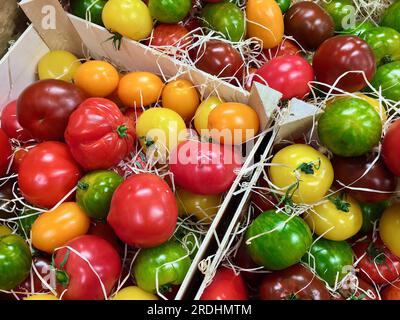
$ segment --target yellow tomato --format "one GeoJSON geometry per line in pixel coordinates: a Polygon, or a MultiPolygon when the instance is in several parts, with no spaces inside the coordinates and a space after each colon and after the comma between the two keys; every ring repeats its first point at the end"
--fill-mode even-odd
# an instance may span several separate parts
{"type": "Polygon", "coordinates": [[[208,119],[208,129],[210,129],[210,134],[213,140],[226,144],[241,144],[251,139],[258,134],[259,128],[259,119],[256,111],[249,106],[241,103],[231,103],[223,103],[219,105],[210,112],[208,119]]]}
{"type": "Polygon", "coordinates": [[[211,222],[214,217],[217,213],[222,199],[220,195],[205,195],[195,194],[180,188],[178,188],[176,192],[176,197],[178,205],[179,211],[179,216],[188,216],[193,215],[199,220],[203,222],[211,222]]]}
{"type": "Polygon", "coordinates": [[[193,83],[187,80],[179,79],[168,83],[164,88],[162,94],[162,103],[163,107],[173,110],[179,114],[185,121],[190,121],[193,117],[200,103],[200,99],[199,94],[193,83]]]}
{"type": "Polygon", "coordinates": [[[0,237],[6,235],[8,235],[12,233],[12,230],[6,226],[4,225],[0,225],[0,237]]]}
{"type": "Polygon", "coordinates": [[[333,182],[334,174],[330,160],[324,155],[308,145],[300,144],[296,144],[286,147],[281,150],[273,157],[269,171],[272,183],[282,192],[287,192],[293,195],[292,200],[297,203],[312,204],[322,199],[328,192],[333,182]]]}
{"type": "Polygon", "coordinates": [[[105,61],[99,61],[95,60],[86,62],[79,67],[75,73],[74,78],[74,83],[88,94],[93,97],[105,97],[110,95],[117,89],[119,81],[119,74],[115,67],[109,63],[105,61]]]}
{"type": "Polygon", "coordinates": [[[134,107],[139,108],[143,106],[148,106],[157,102],[160,98],[163,86],[164,85],[161,79],[156,75],[152,73],[148,72],[133,72],[127,74],[121,78],[118,88],[118,95],[121,100],[125,106],[130,107],[134,107]]]}
{"type": "Polygon", "coordinates": [[[284,32],[284,24],[282,12],[279,6],[275,0],[248,0],[246,6],[247,28],[247,33],[248,37],[255,37],[263,41],[263,49],[273,48],[277,46],[282,40],[284,32]]]}
{"type": "Polygon", "coordinates": [[[59,207],[52,211],[45,212],[36,219],[32,226],[32,244],[38,249],[51,254],[57,247],[61,247],[67,242],[78,236],[86,234],[90,225],[90,220],[81,208],[74,202],[67,202],[61,204],[59,207]]]}
{"type": "Polygon", "coordinates": [[[136,286],[130,286],[122,289],[111,299],[114,300],[158,300],[157,296],[147,292],[143,290],[136,286]]]}
{"type": "Polygon", "coordinates": [[[389,248],[392,253],[399,257],[400,257],[400,203],[395,203],[385,210],[380,220],[379,226],[379,230],[380,236],[385,245],[389,248]]]}
{"type": "Polygon", "coordinates": [[[195,114],[194,119],[194,124],[195,128],[201,137],[203,137],[208,138],[209,134],[208,125],[208,119],[210,112],[223,102],[222,100],[215,96],[210,96],[210,97],[203,101],[199,106],[195,114]]]}
{"type": "Polygon", "coordinates": [[[24,298],[24,300],[59,300],[55,295],[51,294],[35,294],[28,297],[24,298]]]}
{"type": "Polygon", "coordinates": [[[342,241],[348,239],[358,233],[362,225],[362,212],[360,206],[354,199],[347,195],[341,199],[339,195],[333,195],[331,198],[320,204],[315,206],[306,213],[305,220],[313,231],[318,235],[323,235],[324,238],[335,241],[342,241]]]}
{"type": "Polygon", "coordinates": [[[56,51],[51,51],[46,54],[39,60],[38,67],[38,75],[40,80],[47,79],[56,79],[63,80],[67,82],[72,82],[75,73],[81,64],[78,58],[69,52],[61,50],[54,50],[56,51]]]}

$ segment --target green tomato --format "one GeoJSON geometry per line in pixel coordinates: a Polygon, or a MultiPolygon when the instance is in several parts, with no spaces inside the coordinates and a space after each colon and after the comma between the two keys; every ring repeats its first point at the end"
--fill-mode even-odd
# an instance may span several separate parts
{"type": "Polygon", "coordinates": [[[326,147],[336,155],[347,157],[361,156],[371,151],[380,141],[382,129],[382,123],[379,115],[374,107],[364,100],[357,98],[343,98],[335,101],[327,106],[318,123],[318,134],[321,141],[326,147]]]}
{"type": "Polygon", "coordinates": [[[208,3],[204,8],[202,12],[203,26],[217,31],[222,33],[228,40],[236,42],[240,41],[245,35],[245,19],[243,13],[238,6],[233,3],[226,1],[225,2],[213,3],[208,3]]]}
{"type": "Polygon", "coordinates": [[[390,27],[400,32],[400,1],[397,1],[391,5],[386,11],[383,16],[381,23],[382,26],[385,26],[390,27]]]}
{"type": "Polygon", "coordinates": [[[76,201],[80,207],[84,210],[89,217],[96,219],[102,220],[107,217],[110,207],[112,196],[119,185],[123,182],[123,178],[112,170],[100,170],[98,171],[93,171],[86,175],[78,182],[76,196],[76,201]]]}
{"type": "Polygon", "coordinates": [[[374,227],[374,223],[379,220],[382,214],[386,208],[390,205],[390,201],[382,201],[384,202],[372,203],[373,204],[365,203],[361,203],[359,204],[361,208],[363,217],[363,223],[360,232],[364,233],[368,233],[372,231],[374,227]]]}
{"type": "Polygon", "coordinates": [[[296,217],[291,218],[287,215],[283,213],[272,210],[265,212],[257,217],[252,223],[248,229],[245,236],[246,242],[250,242],[247,246],[247,250],[253,261],[269,270],[281,270],[289,267],[299,262],[302,257],[309,248],[312,242],[312,235],[310,229],[303,219],[296,217]],[[260,237],[253,238],[258,235],[260,237]]]}
{"type": "Polygon", "coordinates": [[[378,90],[381,86],[382,90],[382,95],[386,98],[392,100],[396,102],[400,101],[400,64],[399,60],[394,62],[383,65],[378,68],[376,73],[371,83],[374,88],[378,90]]]}
{"type": "Polygon", "coordinates": [[[70,0],[71,13],[81,18],[92,22],[101,26],[103,26],[102,17],[102,12],[104,7],[108,0],[70,0]]]}
{"type": "Polygon", "coordinates": [[[30,236],[30,232],[33,224],[39,216],[40,215],[37,211],[30,209],[24,209],[18,221],[18,234],[25,238],[25,237],[29,238],[30,236]]]}
{"type": "Polygon", "coordinates": [[[176,23],[182,21],[189,13],[192,7],[192,0],[149,0],[148,5],[150,12],[151,16],[160,22],[165,23],[176,23]]]}
{"type": "Polygon", "coordinates": [[[353,4],[352,0],[332,0],[330,1],[324,1],[323,4],[324,9],[329,13],[333,20],[335,25],[335,30],[338,31],[345,29],[347,25],[351,23],[351,19],[355,14],[356,10],[353,4]]]}
{"type": "Polygon", "coordinates": [[[133,268],[132,273],[136,281],[138,287],[148,292],[153,293],[157,292],[157,283],[160,291],[163,292],[172,285],[178,285],[182,283],[191,264],[191,260],[186,249],[178,242],[173,240],[171,240],[157,247],[142,249],[136,258],[133,268]],[[157,276],[158,278],[158,282],[156,282],[157,276]]]}
{"type": "Polygon", "coordinates": [[[345,241],[333,241],[322,238],[315,243],[311,247],[302,260],[311,267],[311,269],[315,270],[319,277],[326,281],[330,286],[334,286],[336,282],[342,280],[351,269],[353,265],[353,252],[351,246],[345,241]]]}
{"type": "Polygon", "coordinates": [[[376,25],[372,22],[368,20],[364,20],[366,21],[361,21],[356,23],[356,24],[353,28],[349,28],[342,31],[341,33],[344,34],[354,35],[360,37],[367,31],[371,29],[376,27],[376,25]]]}
{"type": "Polygon", "coordinates": [[[291,0],[276,0],[276,1],[278,4],[281,10],[282,14],[286,13],[289,8],[291,5],[291,0]]]}
{"type": "Polygon", "coordinates": [[[0,237],[0,290],[10,290],[14,288],[27,278],[30,272],[32,257],[28,244],[18,235],[12,234],[0,237]]]}

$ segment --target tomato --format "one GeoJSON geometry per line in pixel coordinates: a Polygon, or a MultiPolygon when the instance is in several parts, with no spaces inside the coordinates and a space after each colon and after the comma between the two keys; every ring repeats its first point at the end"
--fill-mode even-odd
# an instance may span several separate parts
{"type": "Polygon", "coordinates": [[[12,151],[10,142],[8,137],[2,128],[0,128],[0,177],[2,177],[7,173],[9,165],[9,163],[11,159],[12,151]]]}
{"type": "Polygon", "coordinates": [[[38,217],[32,226],[32,243],[37,249],[51,254],[57,248],[62,246],[67,242],[78,236],[85,234],[88,230],[90,225],[90,221],[83,210],[74,202],[65,202],[55,209],[44,213],[38,217]]]}
{"type": "Polygon", "coordinates": [[[55,50],[49,52],[42,57],[38,63],[38,75],[40,80],[49,79],[55,79],[62,80],[68,82],[72,82],[74,75],[77,70],[81,65],[80,60],[76,56],[71,53],[67,51],[61,50],[55,50]]]}
{"type": "Polygon", "coordinates": [[[73,158],[66,144],[59,142],[45,142],[39,144],[30,150],[20,165],[18,180],[19,187],[24,198],[30,203],[37,206],[45,208],[51,208],[66,196],[76,185],[81,176],[81,172],[80,168],[73,158]]]}
{"type": "Polygon", "coordinates": [[[351,269],[353,264],[353,252],[351,247],[346,241],[333,241],[321,238],[313,244],[310,249],[303,258],[303,262],[307,263],[311,269],[314,269],[318,276],[325,281],[332,287],[338,282],[342,280],[351,269]]]}
{"type": "MultiPolygon", "coordinates": [[[[189,34],[189,30],[184,26],[177,24],[160,24],[155,27],[151,37],[148,42],[148,45],[156,47],[162,47],[158,49],[160,49],[167,52],[171,52],[173,55],[176,51],[176,49],[182,50],[186,50],[192,42],[192,35],[189,34]],[[172,50],[171,47],[176,47],[172,50]]],[[[178,50],[177,54],[178,56],[181,54],[178,50]]]]}
{"type": "Polygon", "coordinates": [[[241,275],[242,274],[237,274],[234,270],[226,268],[221,268],[217,270],[217,271],[211,283],[205,289],[201,296],[200,300],[249,300],[248,294],[245,283],[241,275]]]}
{"type": "Polygon", "coordinates": [[[385,11],[381,21],[381,25],[384,26],[390,27],[400,32],[400,6],[399,2],[396,1],[385,11]]]}
{"type": "Polygon", "coordinates": [[[28,297],[24,298],[24,300],[59,300],[55,295],[51,294],[35,294],[28,297]]]}
{"type": "Polygon", "coordinates": [[[103,26],[102,17],[102,12],[104,7],[108,0],[70,0],[70,6],[72,14],[73,14],[81,18],[92,22],[101,26],[103,26]]]}
{"type": "Polygon", "coordinates": [[[327,239],[337,241],[342,241],[350,238],[358,233],[362,225],[362,212],[358,203],[351,197],[345,194],[337,194],[331,196],[324,202],[315,206],[306,213],[305,220],[311,229],[318,235],[322,236],[327,239]]]}
{"type": "Polygon", "coordinates": [[[275,0],[248,0],[246,5],[247,31],[247,36],[257,38],[262,41],[263,48],[266,49],[275,47],[282,41],[284,30],[284,24],[281,9],[275,0]]]}
{"type": "MultiPolygon", "coordinates": [[[[371,81],[376,71],[376,67],[374,55],[372,50],[365,41],[355,36],[339,35],[326,40],[317,50],[313,58],[313,66],[317,81],[324,83],[331,86],[334,84],[336,88],[351,92],[359,91],[366,86],[364,75],[360,73],[363,72],[368,81],[371,81]]],[[[326,91],[329,89],[323,89],[326,91]]]]}
{"type": "Polygon", "coordinates": [[[387,99],[394,100],[392,101],[396,102],[400,100],[400,61],[397,61],[380,66],[371,82],[372,86],[377,90],[381,90],[382,95],[387,99]]]}
{"type": "Polygon", "coordinates": [[[244,15],[241,9],[234,3],[227,1],[216,3],[210,3],[205,5],[202,11],[202,16],[203,26],[219,32],[224,35],[225,38],[233,42],[239,42],[244,38],[245,34],[245,29],[246,25],[244,15]]]}
{"type": "Polygon", "coordinates": [[[150,12],[152,17],[160,22],[165,23],[176,23],[181,21],[187,16],[190,11],[192,7],[192,0],[166,0],[162,1],[156,0],[149,0],[148,4],[150,12]]]}
{"type": "Polygon", "coordinates": [[[64,141],[64,132],[66,128],[70,114],[87,98],[86,94],[76,86],[61,80],[48,79],[36,82],[27,87],[20,95],[17,101],[17,117],[18,121],[23,128],[37,140],[41,141],[52,140],[64,141]]]}
{"type": "Polygon", "coordinates": [[[59,296],[65,291],[62,300],[101,300],[106,298],[105,295],[109,296],[121,273],[121,263],[119,255],[111,245],[105,240],[93,235],[85,235],[73,239],[66,244],[67,248],[63,248],[57,251],[55,258],[55,263],[57,279],[57,292],[59,296]],[[101,283],[104,285],[104,293],[101,283]]]}
{"type": "Polygon", "coordinates": [[[213,140],[222,143],[230,145],[234,144],[236,145],[240,145],[253,138],[258,134],[260,127],[258,113],[248,105],[240,103],[229,102],[220,104],[209,113],[208,122],[208,129],[210,130],[210,134],[213,140]]]}
{"type": "Polygon", "coordinates": [[[125,106],[139,108],[153,104],[157,102],[161,95],[163,84],[162,80],[156,75],[152,73],[148,72],[131,72],[122,77],[119,84],[118,89],[118,95],[121,100],[125,106]]]}
{"type": "Polygon", "coordinates": [[[222,78],[235,78],[240,81],[242,79],[244,70],[243,66],[244,62],[240,54],[231,44],[217,40],[210,40],[201,44],[200,48],[198,50],[196,62],[195,64],[197,68],[210,74],[222,78]]]}
{"type": "Polygon", "coordinates": [[[128,108],[124,113],[125,116],[131,119],[134,125],[135,128],[136,126],[137,120],[143,112],[142,110],[134,108],[128,108]]]}
{"type": "Polygon", "coordinates": [[[176,197],[179,211],[179,215],[183,217],[192,215],[196,217],[196,219],[204,223],[208,223],[212,222],[213,218],[217,213],[222,199],[221,195],[205,195],[195,194],[191,192],[185,190],[179,187],[176,192],[176,197]]]}
{"type": "Polygon", "coordinates": [[[346,28],[341,32],[344,34],[354,35],[360,37],[362,37],[365,32],[371,29],[376,27],[376,25],[372,22],[369,20],[364,20],[362,21],[356,22],[354,26],[352,27],[346,28]]]}
{"type": "Polygon", "coordinates": [[[285,15],[284,19],[285,33],[290,36],[293,36],[300,44],[306,50],[314,51],[327,39],[333,36],[334,32],[334,22],[332,18],[322,7],[315,3],[306,1],[302,1],[292,5],[285,15]]]}
{"type": "Polygon", "coordinates": [[[301,144],[295,144],[284,148],[277,153],[271,161],[272,165],[269,170],[272,183],[279,188],[285,189],[289,196],[293,194],[292,198],[294,202],[310,204],[319,201],[325,196],[332,184],[333,180],[333,168],[328,158],[318,151],[307,145],[301,144]]]}
{"type": "Polygon", "coordinates": [[[368,239],[361,242],[358,242],[352,247],[358,261],[357,268],[360,269],[359,274],[361,278],[368,282],[379,286],[393,282],[400,277],[400,258],[391,253],[385,246],[379,238],[375,242],[368,239]]]}
{"type": "Polygon", "coordinates": [[[18,173],[19,171],[20,166],[23,160],[27,154],[28,153],[28,149],[22,148],[17,147],[14,151],[13,160],[11,168],[13,172],[18,173]]]}
{"type": "Polygon", "coordinates": [[[148,37],[153,29],[153,21],[149,9],[146,4],[139,0],[109,0],[105,5],[102,12],[102,20],[104,25],[110,32],[119,34],[130,39],[139,41],[148,37]]]}
{"type": "Polygon", "coordinates": [[[384,212],[380,220],[379,227],[379,233],[382,240],[389,250],[398,257],[400,257],[400,238],[398,237],[400,229],[400,204],[396,203],[387,208],[384,212]]]}
{"type": "Polygon", "coordinates": [[[186,140],[187,132],[185,122],[179,114],[170,109],[157,107],[155,108],[151,108],[143,112],[141,116],[138,119],[136,127],[137,135],[142,146],[146,150],[153,150],[157,152],[156,156],[159,155],[164,156],[182,141],[186,140]]]}
{"type": "Polygon", "coordinates": [[[395,30],[391,28],[385,27],[375,27],[368,30],[360,37],[367,42],[372,49],[374,53],[377,65],[383,64],[397,60],[400,60],[400,33],[395,30]]]}
{"type": "Polygon", "coordinates": [[[256,218],[251,224],[247,230],[245,235],[245,239],[247,246],[247,250],[254,262],[261,266],[263,266],[268,270],[281,270],[289,267],[299,262],[300,260],[312,244],[312,234],[307,224],[300,218],[296,216],[291,217],[281,212],[276,212],[274,209],[263,213],[256,218]]]}
{"type": "Polygon", "coordinates": [[[278,202],[278,196],[268,191],[269,187],[268,182],[262,176],[258,181],[257,185],[253,189],[250,197],[251,203],[255,210],[255,214],[258,214],[274,209],[278,202]]]}
{"type": "Polygon", "coordinates": [[[306,59],[302,57],[294,55],[278,56],[270,60],[257,71],[253,79],[253,81],[268,85],[270,87],[282,93],[282,100],[287,100],[296,97],[300,99],[307,97],[310,92],[309,82],[314,81],[314,74],[313,69],[306,59]]]}
{"type": "Polygon", "coordinates": [[[172,285],[178,285],[182,283],[191,264],[191,260],[186,249],[178,241],[171,240],[159,246],[141,250],[135,260],[132,271],[132,276],[134,277],[138,287],[147,292],[152,293],[157,292],[157,289],[162,291],[172,285]]]}
{"type": "Polygon", "coordinates": [[[374,163],[376,156],[372,154],[365,156],[351,158],[333,157],[332,162],[335,174],[335,181],[339,182],[338,187],[342,188],[343,184],[350,187],[345,190],[350,194],[350,195],[360,202],[373,203],[384,201],[389,199],[396,190],[397,184],[397,180],[384,164],[381,159],[374,163]],[[372,192],[353,190],[350,188],[362,188],[379,191],[377,192],[372,192]]]}
{"type": "Polygon", "coordinates": [[[122,252],[122,249],[119,241],[113,230],[110,225],[105,222],[99,221],[92,221],[89,230],[86,234],[97,236],[105,240],[110,243],[119,254],[123,253],[122,252]]]}
{"type": "Polygon", "coordinates": [[[132,148],[136,137],[132,121],[123,115],[117,105],[111,101],[103,98],[90,98],[80,105],[71,115],[65,133],[65,139],[75,160],[86,170],[107,169],[117,164],[127,156],[132,148]]]}
{"type": "Polygon", "coordinates": [[[327,2],[323,2],[323,7],[327,12],[333,19],[336,31],[342,31],[343,29],[347,29],[346,27],[351,24],[351,15],[355,15],[356,9],[353,5],[353,0],[334,0],[327,2]]]}
{"type": "Polygon", "coordinates": [[[336,155],[347,157],[354,157],[363,155],[371,151],[380,141],[382,129],[382,122],[380,116],[373,106],[364,100],[357,98],[352,98],[348,98],[339,100],[334,102],[327,107],[318,122],[318,134],[321,141],[326,147],[336,155]]]}
{"type": "Polygon", "coordinates": [[[121,240],[129,245],[133,245],[140,248],[153,247],[161,244],[168,240],[174,232],[176,226],[178,215],[178,209],[176,201],[172,191],[165,181],[156,175],[143,173],[131,176],[118,187],[113,196],[107,221],[121,240]]]}
{"type": "Polygon", "coordinates": [[[17,101],[12,101],[5,106],[2,111],[1,116],[1,128],[6,134],[9,138],[16,139],[22,141],[26,141],[31,139],[31,135],[24,129],[20,125],[17,118],[17,101]]]}
{"type": "Polygon", "coordinates": [[[276,1],[278,4],[281,10],[282,14],[286,13],[289,8],[291,5],[292,0],[276,0],[276,1]]]}
{"type": "Polygon", "coordinates": [[[390,201],[382,201],[384,202],[371,203],[373,204],[367,203],[360,203],[361,211],[362,209],[363,219],[363,223],[360,231],[363,233],[369,233],[373,230],[375,225],[380,218],[385,209],[390,205],[390,201]]]}
{"type": "Polygon", "coordinates": [[[240,169],[241,165],[241,156],[230,146],[221,146],[216,144],[197,142],[199,141],[187,141],[178,145],[178,147],[172,151],[169,162],[170,166],[170,170],[173,174],[175,184],[193,193],[207,195],[215,195],[220,194],[228,190],[236,178],[236,171],[240,169]]]}
{"type": "Polygon", "coordinates": [[[201,137],[203,137],[208,138],[209,134],[208,127],[208,120],[210,112],[223,102],[219,97],[215,96],[211,96],[204,100],[203,100],[197,109],[195,114],[194,117],[194,125],[196,130],[201,137]]]}
{"type": "Polygon", "coordinates": [[[32,259],[30,250],[28,244],[18,235],[11,234],[11,235],[0,236],[0,290],[9,290],[13,289],[18,285],[29,275],[32,259]]]}
{"type": "Polygon", "coordinates": [[[93,171],[84,176],[78,183],[77,186],[76,200],[78,205],[82,208],[87,215],[92,218],[101,220],[106,218],[108,214],[113,194],[118,186],[123,182],[123,178],[113,171],[101,170],[97,171],[93,171]]]}
{"type": "Polygon", "coordinates": [[[112,298],[112,300],[158,300],[158,297],[154,295],[143,290],[136,286],[130,286],[122,289],[115,295],[112,298]]]}
{"type": "Polygon", "coordinates": [[[400,285],[398,281],[397,283],[395,283],[386,287],[381,293],[382,300],[400,300],[400,285]]]}
{"type": "Polygon", "coordinates": [[[265,275],[262,281],[260,289],[260,299],[263,300],[330,300],[330,295],[324,283],[319,279],[306,267],[300,264],[296,264],[287,269],[275,272],[265,275]]]}
{"type": "Polygon", "coordinates": [[[351,282],[344,287],[345,288],[342,287],[339,291],[340,295],[347,300],[379,300],[379,296],[375,288],[367,283],[363,280],[358,278],[354,278],[353,282],[351,282]]]}
{"type": "Polygon", "coordinates": [[[200,103],[200,97],[198,92],[196,88],[192,82],[184,79],[179,79],[173,81],[166,84],[162,92],[162,104],[164,108],[170,109],[176,112],[186,121],[191,121],[200,103]]]}
{"type": "Polygon", "coordinates": [[[115,67],[109,63],[105,61],[95,60],[91,60],[93,61],[88,61],[79,66],[75,73],[73,78],[76,85],[84,91],[91,97],[105,97],[110,95],[117,89],[119,82],[119,74],[115,67]]]}
{"type": "Polygon", "coordinates": [[[400,157],[400,119],[391,124],[384,137],[382,148],[382,152],[385,163],[392,173],[396,175],[396,176],[400,176],[400,164],[398,160],[400,157]]]}
{"type": "Polygon", "coordinates": [[[281,43],[277,46],[271,49],[264,49],[264,53],[269,60],[277,57],[291,55],[297,55],[301,56],[302,52],[301,48],[298,45],[295,41],[285,38],[284,38],[281,43]]]}

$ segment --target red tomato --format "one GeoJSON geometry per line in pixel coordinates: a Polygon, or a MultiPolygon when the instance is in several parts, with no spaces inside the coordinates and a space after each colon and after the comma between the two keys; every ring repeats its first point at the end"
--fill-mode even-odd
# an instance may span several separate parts
{"type": "Polygon", "coordinates": [[[28,149],[22,148],[17,148],[14,152],[12,167],[13,172],[18,173],[19,171],[20,166],[23,160],[27,154],[28,153],[28,149]]]}
{"type": "Polygon", "coordinates": [[[21,192],[28,202],[34,205],[50,209],[69,193],[76,185],[82,174],[79,166],[73,158],[66,144],[59,142],[45,142],[39,144],[30,150],[21,163],[19,171],[18,181],[21,192]]]}
{"type": "Polygon", "coordinates": [[[292,40],[288,39],[283,39],[283,40],[277,47],[270,49],[263,49],[264,53],[269,60],[280,56],[295,55],[301,56],[302,52],[301,48],[297,45],[297,43],[292,40]]]}
{"type": "Polygon", "coordinates": [[[2,177],[7,171],[9,165],[10,159],[12,152],[11,143],[10,145],[9,139],[4,130],[0,128],[0,177],[2,177]]]}
{"type": "Polygon", "coordinates": [[[197,194],[215,195],[225,192],[230,188],[236,177],[236,170],[241,169],[241,163],[238,155],[233,147],[216,144],[193,141],[185,141],[172,151],[170,155],[170,170],[174,176],[174,182],[179,186],[190,192],[197,194]]]}
{"type": "Polygon", "coordinates": [[[353,250],[358,260],[362,257],[356,268],[360,269],[359,276],[366,281],[372,284],[381,285],[391,283],[400,277],[400,258],[394,255],[383,243],[380,238],[373,242],[369,240],[357,243],[353,246],[353,250]]]}
{"type": "MultiPolygon", "coordinates": [[[[168,47],[175,47],[184,50],[190,45],[192,41],[192,37],[188,34],[189,32],[187,28],[181,25],[177,24],[161,24],[156,26],[153,32],[152,37],[148,43],[148,45],[154,46],[159,47],[157,46],[168,47]]],[[[169,50],[168,48],[165,49],[169,50]]]]}
{"type": "Polygon", "coordinates": [[[381,296],[382,300],[400,300],[400,282],[398,282],[388,286],[381,292],[381,296]]]}
{"type": "Polygon", "coordinates": [[[121,240],[129,245],[133,245],[141,248],[154,247],[166,242],[173,235],[178,219],[178,207],[173,192],[164,180],[157,176],[152,174],[137,174],[130,177],[118,187],[113,196],[107,221],[121,240]]]}
{"type": "Polygon", "coordinates": [[[55,258],[55,265],[58,270],[57,275],[58,284],[57,285],[57,291],[59,296],[67,289],[61,299],[68,300],[101,300],[105,298],[102,288],[101,282],[104,286],[108,298],[121,273],[121,263],[119,254],[116,251],[107,241],[99,237],[91,235],[84,235],[69,241],[66,245],[80,254],[80,256],[67,248],[63,248],[57,251],[55,258]],[[83,258],[89,261],[90,265],[83,258]]]}
{"type": "Polygon", "coordinates": [[[123,115],[116,104],[109,100],[101,98],[90,98],[80,105],[71,115],[65,134],[65,139],[70,149],[73,156],[80,165],[86,170],[107,169],[117,164],[128,155],[133,146],[135,139],[135,134],[133,124],[131,120],[123,115]]]}
{"type": "Polygon", "coordinates": [[[400,156],[400,120],[397,120],[393,123],[392,123],[384,138],[383,142],[382,149],[383,158],[387,166],[391,171],[394,174],[400,178],[400,160],[399,162],[400,156]]]}
{"type": "Polygon", "coordinates": [[[17,101],[12,101],[6,105],[3,109],[1,116],[1,127],[8,136],[10,138],[16,139],[22,141],[26,141],[33,138],[26,130],[22,128],[18,121],[17,116],[17,101]]]}
{"type": "Polygon", "coordinates": [[[363,280],[359,278],[357,286],[355,285],[356,283],[355,282],[353,287],[347,286],[349,287],[341,288],[339,291],[340,294],[344,299],[349,300],[379,300],[379,296],[374,287],[369,284],[363,280]]]}
{"type": "Polygon", "coordinates": [[[110,225],[105,222],[99,221],[92,221],[92,223],[87,234],[97,236],[105,240],[110,243],[119,254],[123,253],[122,252],[122,249],[119,243],[118,239],[110,225]]]}
{"type": "Polygon", "coordinates": [[[143,112],[143,110],[136,108],[128,108],[124,113],[124,115],[132,120],[134,128],[136,128],[136,124],[137,120],[143,112]]]}
{"type": "Polygon", "coordinates": [[[211,283],[204,291],[200,299],[201,300],[248,300],[248,295],[245,283],[241,275],[239,274],[237,275],[232,269],[224,268],[220,268],[216,273],[211,283]]]}
{"type": "Polygon", "coordinates": [[[309,82],[314,80],[314,70],[305,58],[299,56],[287,55],[274,58],[269,61],[257,71],[253,79],[255,81],[267,85],[283,94],[282,100],[287,100],[295,97],[301,99],[305,98],[310,92],[309,82]]]}
{"type": "Polygon", "coordinates": [[[64,132],[66,128],[70,114],[87,98],[86,94],[76,86],[61,80],[48,79],[36,82],[27,87],[20,95],[17,101],[17,117],[20,125],[32,135],[36,139],[40,141],[55,140],[64,141],[64,132]]]}

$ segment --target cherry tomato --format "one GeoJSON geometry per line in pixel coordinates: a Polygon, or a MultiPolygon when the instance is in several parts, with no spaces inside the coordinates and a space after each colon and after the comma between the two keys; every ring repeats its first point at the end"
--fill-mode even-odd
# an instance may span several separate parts
{"type": "Polygon", "coordinates": [[[286,38],[282,40],[282,41],[279,45],[273,48],[269,49],[264,49],[263,51],[266,56],[269,60],[277,57],[289,55],[297,55],[301,56],[302,52],[301,48],[298,45],[295,41],[286,38]]]}
{"type": "Polygon", "coordinates": [[[382,240],[389,250],[398,257],[400,257],[400,240],[399,236],[400,230],[400,203],[395,203],[386,209],[383,214],[380,220],[379,225],[379,233],[382,240]]]}
{"type": "Polygon", "coordinates": [[[165,23],[176,23],[181,21],[187,16],[190,11],[192,7],[192,0],[166,0],[162,1],[154,0],[149,0],[149,9],[152,17],[160,22],[165,23]]]}
{"type": "Polygon", "coordinates": [[[200,137],[204,137],[208,139],[209,134],[208,125],[208,120],[210,112],[223,102],[219,97],[213,96],[211,96],[204,100],[203,100],[197,109],[194,118],[194,125],[197,132],[200,136],[200,137]]]}
{"type": "Polygon", "coordinates": [[[158,300],[158,297],[155,295],[147,292],[143,290],[136,286],[130,286],[122,289],[115,295],[112,298],[112,300],[158,300]]]}
{"type": "Polygon", "coordinates": [[[382,300],[400,300],[400,283],[398,282],[397,282],[386,287],[381,293],[382,300]]]}
{"type": "Polygon", "coordinates": [[[189,30],[184,26],[177,24],[158,24],[155,28],[149,41],[148,40],[148,45],[156,47],[161,47],[160,49],[169,53],[174,54],[176,51],[179,57],[180,52],[175,50],[186,50],[188,46],[192,43],[192,37],[189,33],[189,30]],[[171,51],[171,47],[177,48],[171,51]]]}
{"type": "Polygon", "coordinates": [[[39,60],[38,67],[38,75],[40,80],[47,79],[55,79],[62,80],[68,82],[72,82],[74,75],[77,70],[81,65],[80,60],[76,56],[69,52],[61,50],[54,50],[56,51],[51,51],[46,54],[39,60]]]}
{"type": "Polygon", "coordinates": [[[393,174],[399,177],[400,175],[400,162],[397,160],[400,159],[400,119],[391,124],[384,138],[382,146],[382,152],[385,163],[390,170],[393,174]]]}
{"type": "Polygon", "coordinates": [[[17,101],[12,101],[5,106],[2,111],[1,116],[1,127],[6,134],[9,138],[16,139],[22,141],[26,141],[32,138],[30,134],[26,130],[22,128],[18,121],[17,116],[17,101]]]}
{"type": "Polygon", "coordinates": [[[270,87],[282,93],[282,100],[287,100],[295,97],[301,99],[307,97],[310,92],[309,82],[314,81],[314,73],[313,69],[306,59],[302,57],[293,55],[287,55],[274,58],[269,61],[257,71],[253,79],[253,81],[268,85],[270,87]]]}
{"type": "Polygon", "coordinates": [[[11,145],[9,141],[8,137],[2,128],[0,128],[0,177],[3,177],[6,173],[8,169],[9,163],[11,159],[12,152],[11,145]]]}

